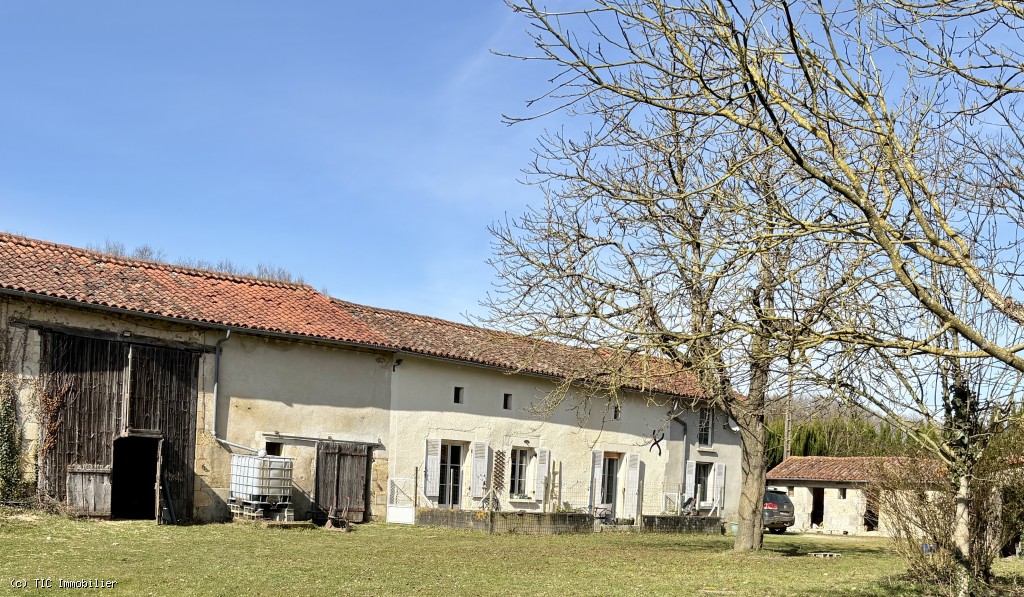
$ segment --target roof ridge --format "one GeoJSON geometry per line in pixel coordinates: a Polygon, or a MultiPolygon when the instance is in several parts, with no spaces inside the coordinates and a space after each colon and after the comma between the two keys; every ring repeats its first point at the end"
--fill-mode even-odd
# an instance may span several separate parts
{"type": "Polygon", "coordinates": [[[385,308],[359,304],[334,297],[330,297],[332,301],[346,307],[352,307],[369,311],[381,311],[396,315],[413,317],[424,320],[432,321],[448,325],[452,325],[467,329],[476,330],[520,338],[545,341],[520,334],[483,327],[449,320],[434,316],[413,313],[396,309],[385,308]]]}
{"type": "Polygon", "coordinates": [[[25,246],[35,247],[46,246],[56,249],[85,256],[92,256],[106,262],[115,264],[167,271],[174,273],[192,274],[208,278],[267,286],[311,290],[315,293],[321,294],[308,284],[295,282],[286,282],[246,275],[232,274],[204,268],[192,267],[164,262],[117,256],[112,254],[85,248],[28,237],[7,232],[0,232],[0,242],[12,242],[25,246]]]}

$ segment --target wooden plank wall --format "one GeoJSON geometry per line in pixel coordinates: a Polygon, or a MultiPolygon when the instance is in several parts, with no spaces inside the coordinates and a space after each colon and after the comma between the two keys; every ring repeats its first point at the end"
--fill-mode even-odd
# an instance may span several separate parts
{"type": "Polygon", "coordinates": [[[111,469],[106,467],[96,468],[71,465],[68,469],[67,480],[67,504],[72,511],[95,516],[109,516],[111,512],[111,469]]]}
{"type": "Polygon", "coordinates": [[[366,496],[368,492],[367,476],[370,449],[367,444],[348,442],[321,442],[318,446],[316,468],[316,483],[314,515],[322,518],[326,516],[332,506],[336,506],[339,512],[348,505],[348,520],[355,522],[363,522],[366,514],[366,496]]]}
{"type": "MultiPolygon", "coordinates": [[[[172,349],[149,347],[145,360],[134,361],[132,371],[149,379],[148,386],[152,395],[145,403],[157,406],[154,412],[147,415],[152,419],[156,419],[163,437],[163,482],[172,501],[177,519],[184,520],[191,517],[195,475],[194,466],[199,355],[194,352],[172,349]],[[148,363],[145,367],[135,367],[134,363],[148,363]]],[[[134,347],[133,359],[139,347],[134,347]]]]}
{"type": "Polygon", "coordinates": [[[163,477],[179,520],[187,520],[191,515],[194,481],[194,462],[199,354],[192,351],[77,336],[54,331],[42,331],[43,400],[61,404],[54,413],[56,425],[49,425],[52,436],[44,439],[44,445],[53,445],[45,452],[39,476],[39,491],[64,502],[68,497],[67,478],[71,467],[113,467],[113,442],[116,437],[138,433],[158,434],[163,437],[163,477]],[[124,385],[127,376],[129,397],[126,421],[122,421],[124,385]]]}
{"type": "Polygon", "coordinates": [[[112,467],[113,441],[120,433],[123,377],[127,360],[127,345],[51,332],[42,332],[43,402],[54,406],[51,413],[53,424],[45,424],[47,415],[44,411],[43,436],[44,455],[40,473],[40,490],[63,502],[67,494],[67,474],[69,466],[112,467]]]}

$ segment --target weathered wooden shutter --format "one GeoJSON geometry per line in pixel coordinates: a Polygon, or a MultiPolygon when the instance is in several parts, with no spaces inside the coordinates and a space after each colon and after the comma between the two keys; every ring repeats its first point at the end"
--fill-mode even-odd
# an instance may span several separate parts
{"type": "Polygon", "coordinates": [[[77,465],[69,465],[66,480],[67,504],[71,512],[90,516],[109,516],[111,512],[111,467],[100,467],[77,465]]]}
{"type": "Polygon", "coordinates": [[[624,504],[624,514],[629,515],[635,515],[639,514],[638,510],[639,502],[639,478],[640,460],[639,455],[634,453],[627,455],[626,460],[627,467],[625,497],[624,504]]]}
{"type": "Polygon", "coordinates": [[[487,482],[488,472],[488,444],[484,442],[473,442],[471,448],[472,454],[471,498],[483,498],[485,494],[485,489],[487,482]]]}
{"type": "Polygon", "coordinates": [[[726,463],[716,463],[715,468],[715,490],[716,492],[713,499],[717,501],[720,507],[724,507],[724,493],[725,485],[726,463]]]}
{"type": "Polygon", "coordinates": [[[687,460],[685,467],[685,491],[684,502],[691,497],[695,497],[696,487],[696,462],[692,460],[687,460]]]}
{"type": "Polygon", "coordinates": [[[537,461],[536,474],[536,483],[534,496],[537,501],[542,501],[545,497],[546,482],[550,465],[550,450],[545,448],[539,448],[536,454],[537,461]]]}
{"type": "Polygon", "coordinates": [[[426,441],[426,456],[424,470],[424,495],[432,497],[439,495],[441,439],[428,439],[426,441]]]}
{"type": "Polygon", "coordinates": [[[603,460],[603,451],[592,451],[592,472],[591,505],[595,507],[601,503],[601,488],[603,460]]]}
{"type": "Polygon", "coordinates": [[[370,449],[367,444],[351,442],[320,441],[317,446],[314,504],[316,517],[321,520],[326,518],[332,507],[341,510],[348,509],[347,517],[350,521],[362,522],[366,514],[366,498],[368,491],[367,477],[370,449]]]}

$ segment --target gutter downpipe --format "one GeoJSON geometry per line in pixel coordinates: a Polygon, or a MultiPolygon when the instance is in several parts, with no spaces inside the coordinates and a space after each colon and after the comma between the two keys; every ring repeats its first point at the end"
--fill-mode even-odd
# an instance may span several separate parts
{"type": "Polygon", "coordinates": [[[215,345],[215,368],[214,372],[213,405],[212,422],[210,430],[213,437],[217,442],[227,446],[245,450],[258,454],[259,450],[246,446],[228,441],[217,436],[220,366],[220,361],[222,353],[222,344],[230,338],[231,334],[231,328],[228,328],[225,336],[217,341],[215,345]]]}

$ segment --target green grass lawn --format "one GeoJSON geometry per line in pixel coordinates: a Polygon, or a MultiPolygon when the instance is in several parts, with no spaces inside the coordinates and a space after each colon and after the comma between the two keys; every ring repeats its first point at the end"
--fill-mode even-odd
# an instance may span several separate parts
{"type": "MultiPolygon", "coordinates": [[[[176,527],[131,521],[119,522],[75,520],[26,511],[0,510],[0,594],[46,594],[52,591],[31,589],[33,578],[98,579],[118,581],[113,591],[87,591],[92,594],[159,595],[492,595],[895,595],[930,593],[899,579],[905,567],[888,552],[885,540],[791,535],[766,537],[766,551],[756,554],[734,554],[729,537],[694,535],[643,535],[619,533],[551,537],[499,535],[379,524],[362,525],[353,533],[337,533],[317,529],[285,530],[230,524],[176,527]],[[839,552],[842,558],[820,559],[805,555],[815,551],[839,552]],[[12,588],[12,579],[28,581],[29,589],[12,588]]],[[[1024,563],[1000,562],[998,570],[1002,576],[1024,577],[1024,563]]]]}

